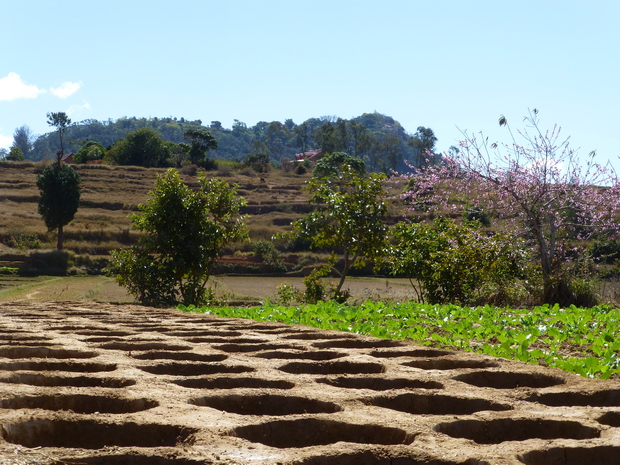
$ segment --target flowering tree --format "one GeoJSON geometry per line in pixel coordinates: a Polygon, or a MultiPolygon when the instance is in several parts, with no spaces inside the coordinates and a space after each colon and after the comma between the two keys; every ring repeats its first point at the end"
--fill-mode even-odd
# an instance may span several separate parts
{"type": "Polygon", "coordinates": [[[569,145],[569,138],[562,139],[557,124],[552,130],[543,132],[539,125],[538,112],[535,108],[524,119],[526,127],[514,135],[504,115],[499,118],[499,125],[508,128],[511,142],[506,144],[490,143],[482,134],[480,139],[465,132],[457,154],[444,155],[442,164],[427,167],[411,178],[411,190],[404,195],[415,205],[423,203],[439,210],[457,210],[462,204],[483,211],[491,211],[511,224],[519,232],[535,243],[544,286],[544,300],[554,300],[556,289],[554,280],[566,259],[562,243],[568,239],[584,240],[601,233],[614,234],[619,231],[618,214],[620,207],[620,188],[617,175],[609,164],[602,165],[595,162],[595,152],[591,152],[584,163],[569,145]],[[451,184],[449,197],[444,188],[451,184]]]}

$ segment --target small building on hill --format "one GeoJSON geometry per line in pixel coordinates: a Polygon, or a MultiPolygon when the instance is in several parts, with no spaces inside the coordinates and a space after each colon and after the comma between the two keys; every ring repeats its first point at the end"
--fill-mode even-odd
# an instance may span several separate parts
{"type": "Polygon", "coordinates": [[[67,164],[75,164],[74,157],[75,153],[71,152],[71,153],[66,154],[62,157],[62,161],[67,164]]]}
{"type": "Polygon", "coordinates": [[[303,161],[307,159],[315,165],[323,156],[325,152],[320,149],[315,149],[317,150],[312,150],[300,153],[295,154],[295,162],[299,162],[303,161]]]}

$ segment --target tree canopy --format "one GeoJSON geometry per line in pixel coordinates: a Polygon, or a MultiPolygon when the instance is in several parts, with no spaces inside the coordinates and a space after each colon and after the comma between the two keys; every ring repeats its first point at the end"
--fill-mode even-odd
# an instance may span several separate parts
{"type": "Polygon", "coordinates": [[[343,152],[326,153],[317,163],[312,176],[319,178],[324,177],[336,177],[341,170],[343,165],[347,165],[360,175],[366,174],[366,166],[363,160],[360,159],[343,152]]]}
{"type": "Polygon", "coordinates": [[[162,138],[155,130],[145,127],[129,133],[126,138],[119,141],[110,149],[109,159],[120,165],[131,165],[149,167],[164,167],[168,165],[168,161],[171,151],[162,138]]]}
{"type": "Polygon", "coordinates": [[[72,167],[62,163],[53,163],[45,168],[43,172],[37,177],[37,185],[41,195],[38,206],[38,212],[42,217],[49,231],[58,230],[58,236],[57,249],[62,251],[63,245],[63,227],[72,221],[78,209],[80,197],[80,187],[81,179],[78,173],[72,167]]]}
{"type": "Polygon", "coordinates": [[[334,258],[338,252],[343,255],[343,264],[339,270],[340,280],[334,292],[335,297],[339,298],[343,284],[351,268],[365,266],[367,262],[373,263],[382,259],[387,253],[387,228],[385,224],[387,208],[384,202],[383,182],[386,177],[380,173],[372,173],[364,176],[347,164],[343,164],[337,175],[318,178],[314,177],[308,181],[308,189],[312,195],[310,202],[319,206],[306,217],[296,221],[292,224],[294,236],[300,236],[309,240],[314,248],[331,250],[334,258]]]}
{"type": "Polygon", "coordinates": [[[514,136],[504,116],[498,122],[509,130],[509,143],[491,143],[483,135],[481,139],[466,133],[458,151],[444,158],[442,163],[426,167],[418,174],[413,176],[416,188],[407,194],[413,203],[431,205],[438,210],[458,210],[460,205],[471,205],[484,211],[493,211],[495,215],[503,218],[508,226],[532,242],[538,253],[540,271],[544,286],[544,301],[559,302],[565,281],[562,275],[564,266],[570,257],[570,250],[580,247],[580,241],[594,237],[616,235],[620,230],[618,219],[620,212],[620,190],[619,179],[611,166],[596,164],[593,151],[584,162],[570,146],[568,138],[562,139],[558,125],[545,132],[540,128],[537,109],[524,118],[527,127],[514,136]],[[445,190],[446,181],[451,187],[451,193],[445,190]]]}

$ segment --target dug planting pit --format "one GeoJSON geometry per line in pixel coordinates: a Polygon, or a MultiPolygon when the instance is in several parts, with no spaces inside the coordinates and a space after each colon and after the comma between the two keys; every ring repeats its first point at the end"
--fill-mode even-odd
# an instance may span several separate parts
{"type": "Polygon", "coordinates": [[[608,446],[601,446],[597,447],[558,447],[541,450],[536,450],[517,456],[521,464],[528,465],[579,465],[583,464],[610,465],[616,465],[620,463],[620,447],[608,446]]]}
{"type": "Polygon", "coordinates": [[[229,353],[254,352],[278,349],[294,349],[297,347],[291,344],[257,343],[248,344],[236,343],[227,344],[215,345],[214,344],[213,348],[229,353]]]}
{"type": "Polygon", "coordinates": [[[23,361],[21,362],[16,362],[0,363],[0,370],[13,371],[54,371],[77,372],[85,372],[90,373],[103,372],[107,372],[116,370],[117,366],[116,364],[104,363],[74,362],[70,361],[66,362],[54,361],[23,361]]]}
{"type": "Polygon", "coordinates": [[[237,428],[231,434],[252,442],[256,442],[278,448],[299,448],[345,442],[367,444],[410,444],[415,438],[402,429],[369,424],[354,424],[330,420],[309,418],[307,419],[274,421],[237,428]]]}
{"type": "Polygon", "coordinates": [[[153,351],[139,354],[131,355],[134,358],[138,360],[176,360],[187,361],[210,362],[217,362],[225,360],[229,357],[224,354],[202,354],[190,352],[153,351]]]}
{"type": "Polygon", "coordinates": [[[424,359],[411,361],[402,363],[403,366],[411,367],[426,370],[451,370],[460,369],[483,368],[499,367],[501,363],[488,360],[472,360],[457,358],[439,358],[437,359],[424,359]]]}
{"type": "Polygon", "coordinates": [[[455,376],[453,379],[478,387],[488,387],[498,389],[513,389],[521,387],[543,388],[562,384],[565,382],[564,378],[557,376],[552,376],[541,373],[500,371],[476,371],[455,376]]]}
{"type": "Polygon", "coordinates": [[[453,354],[453,352],[444,350],[436,349],[415,349],[411,350],[377,350],[370,352],[370,355],[377,358],[386,358],[409,357],[439,357],[453,354]]]}
{"type": "Polygon", "coordinates": [[[88,420],[33,420],[3,425],[0,434],[5,441],[31,448],[38,447],[72,448],[89,449],[100,449],[107,446],[130,447],[148,447],[175,446],[187,439],[191,435],[197,430],[180,426],[153,424],[138,424],[133,422],[121,424],[88,420]]]}
{"type": "Polygon", "coordinates": [[[233,319],[132,306],[64,302],[60,304],[2,304],[0,316],[0,445],[0,463],[15,465],[98,464],[211,465],[469,465],[485,463],[507,465],[619,464],[620,394],[616,380],[588,379],[556,370],[493,357],[311,328],[233,319]],[[21,318],[34,313],[47,318],[21,318]]]}
{"type": "Polygon", "coordinates": [[[39,409],[56,411],[61,410],[68,410],[78,413],[88,414],[99,413],[106,413],[117,414],[132,413],[152,408],[159,405],[157,401],[145,399],[126,399],[108,396],[76,395],[42,395],[38,396],[23,396],[0,400],[0,408],[5,409],[39,409]]]}
{"type": "Polygon", "coordinates": [[[84,376],[60,376],[25,373],[17,373],[12,375],[0,377],[0,383],[22,384],[34,386],[61,387],[61,386],[70,387],[95,387],[110,388],[117,389],[137,384],[135,380],[114,378],[103,378],[84,376]]]}
{"type": "Polygon", "coordinates": [[[347,339],[334,339],[326,341],[316,342],[312,344],[314,347],[321,348],[351,348],[355,349],[370,348],[390,347],[403,346],[404,344],[399,341],[385,339],[369,340],[345,338],[347,339]]]}
{"type": "Polygon", "coordinates": [[[292,389],[296,384],[289,381],[279,380],[269,380],[257,378],[238,377],[234,378],[228,378],[220,377],[218,378],[206,378],[175,380],[172,382],[180,386],[196,389],[205,389],[209,390],[218,389],[224,389],[228,390],[233,389],[292,389]]]}
{"type": "Polygon", "coordinates": [[[468,398],[452,396],[441,394],[433,394],[408,393],[395,396],[386,396],[374,397],[369,401],[375,406],[387,408],[415,415],[466,415],[485,410],[496,411],[503,411],[513,409],[510,405],[498,403],[490,400],[475,398],[468,398]]]}
{"type": "Polygon", "coordinates": [[[97,346],[102,349],[112,350],[133,351],[163,350],[172,351],[180,351],[191,350],[191,346],[176,344],[172,344],[161,342],[112,342],[108,343],[97,346]]]}
{"type": "Polygon", "coordinates": [[[507,441],[525,441],[531,439],[544,439],[549,440],[565,438],[578,440],[598,438],[600,434],[600,429],[587,426],[575,421],[569,420],[533,419],[525,418],[504,418],[492,420],[461,420],[438,424],[434,430],[455,438],[464,438],[469,439],[479,444],[497,444],[507,441]]]}
{"type": "Polygon", "coordinates": [[[340,388],[353,389],[368,389],[378,391],[412,389],[442,389],[444,386],[440,382],[434,381],[421,380],[413,378],[398,378],[372,377],[349,377],[327,378],[320,378],[315,381],[340,388]]]}
{"type": "Polygon", "coordinates": [[[385,370],[385,366],[381,364],[368,362],[368,363],[348,361],[329,361],[327,362],[318,362],[314,363],[306,362],[292,362],[280,367],[279,370],[287,373],[296,374],[360,374],[383,373],[385,370]]]}
{"type": "Polygon", "coordinates": [[[191,404],[208,407],[227,412],[243,415],[291,415],[325,413],[333,413],[343,410],[340,406],[332,402],[327,402],[303,397],[276,395],[230,395],[226,396],[209,396],[190,399],[191,404]]]}
{"type": "Polygon", "coordinates": [[[54,359],[84,359],[96,357],[99,352],[90,351],[86,352],[82,351],[59,349],[44,347],[0,347],[0,358],[19,359],[37,358],[54,359]]]}
{"type": "Polygon", "coordinates": [[[287,359],[308,360],[323,361],[337,359],[346,356],[345,353],[329,351],[299,351],[295,352],[283,350],[276,351],[268,351],[257,354],[254,356],[257,357],[267,359],[287,359]]]}
{"type": "Polygon", "coordinates": [[[597,407],[620,407],[620,389],[611,389],[607,390],[587,393],[565,391],[559,392],[554,392],[536,393],[526,399],[529,401],[540,403],[549,406],[568,406],[575,405],[597,407]]]}
{"type": "Polygon", "coordinates": [[[205,364],[203,363],[170,363],[147,366],[143,366],[139,368],[148,373],[159,375],[184,376],[197,376],[224,373],[243,373],[255,371],[255,368],[242,365],[205,364]]]}

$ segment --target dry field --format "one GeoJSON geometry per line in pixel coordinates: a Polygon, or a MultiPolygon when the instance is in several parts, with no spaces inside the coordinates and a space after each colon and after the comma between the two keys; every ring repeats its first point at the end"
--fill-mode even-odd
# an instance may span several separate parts
{"type": "MultiPolygon", "coordinates": [[[[53,277],[45,276],[30,278],[0,276],[0,303],[15,302],[74,301],[90,301],[112,303],[134,303],[134,299],[110,277],[100,276],[53,277]]],[[[219,299],[224,303],[235,305],[257,305],[269,298],[273,302],[277,302],[277,287],[285,282],[295,286],[299,289],[304,289],[302,277],[216,276],[210,281],[210,285],[214,288],[219,299]]],[[[409,281],[404,279],[360,277],[348,277],[345,286],[351,293],[350,303],[355,304],[366,300],[405,301],[415,297],[409,281]]]]}
{"type": "MultiPolygon", "coordinates": [[[[128,166],[86,165],[74,165],[82,179],[82,194],[79,209],[73,221],[65,228],[66,248],[80,254],[105,255],[109,250],[127,245],[135,239],[129,215],[137,210],[138,204],[146,202],[158,176],[166,170],[128,166]]],[[[300,217],[308,211],[307,195],[302,189],[310,174],[299,175],[274,171],[260,175],[244,169],[243,174],[227,169],[207,173],[239,185],[239,192],[248,202],[246,209],[252,240],[268,239],[275,233],[285,231],[291,221],[300,217]]],[[[0,238],[17,233],[34,233],[41,239],[44,248],[50,248],[55,244],[54,233],[48,233],[37,211],[39,192],[36,186],[37,174],[41,172],[44,166],[43,162],[0,162],[0,238]]],[[[190,185],[197,185],[196,176],[182,175],[183,180],[190,185]]]]}

